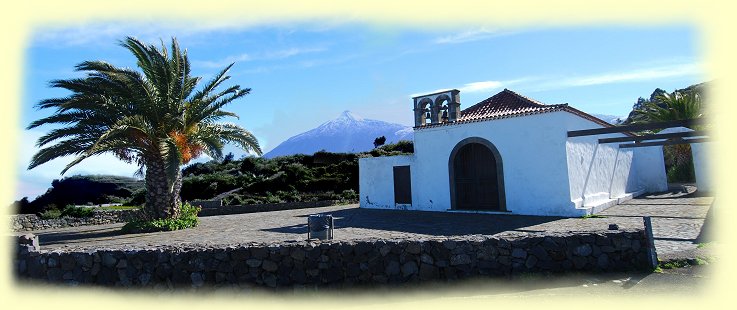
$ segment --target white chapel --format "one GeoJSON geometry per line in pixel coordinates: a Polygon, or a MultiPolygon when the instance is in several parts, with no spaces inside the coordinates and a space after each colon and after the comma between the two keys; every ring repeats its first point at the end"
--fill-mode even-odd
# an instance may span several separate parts
{"type": "Polygon", "coordinates": [[[410,155],[364,158],[359,159],[360,208],[367,208],[457,212],[474,212],[575,217],[595,213],[640,194],[668,190],[661,147],[621,148],[616,144],[600,144],[597,139],[628,136],[628,132],[593,136],[569,137],[568,131],[613,127],[609,123],[565,104],[545,104],[506,89],[476,104],[461,110],[460,90],[445,91],[414,97],[414,154],[410,155]]]}

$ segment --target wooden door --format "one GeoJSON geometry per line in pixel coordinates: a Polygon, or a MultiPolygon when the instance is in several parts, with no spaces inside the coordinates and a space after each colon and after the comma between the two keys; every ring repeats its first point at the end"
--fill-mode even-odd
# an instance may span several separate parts
{"type": "Polygon", "coordinates": [[[393,166],[394,188],[394,192],[395,204],[412,204],[411,197],[411,179],[410,166],[393,166]]]}
{"type": "Polygon", "coordinates": [[[499,200],[499,186],[497,176],[497,164],[493,155],[490,149],[483,145],[478,143],[470,143],[463,146],[456,154],[454,160],[454,173],[455,195],[456,208],[462,210],[475,210],[496,211],[501,210],[499,200]]]}

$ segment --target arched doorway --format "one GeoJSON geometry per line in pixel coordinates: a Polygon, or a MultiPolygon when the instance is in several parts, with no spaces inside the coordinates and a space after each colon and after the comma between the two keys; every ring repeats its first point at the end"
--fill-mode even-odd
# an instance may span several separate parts
{"type": "Polygon", "coordinates": [[[465,139],[458,143],[451,153],[449,160],[449,168],[451,199],[451,209],[460,210],[495,211],[506,211],[503,178],[502,159],[497,149],[488,141],[481,138],[474,137],[465,139]]]}

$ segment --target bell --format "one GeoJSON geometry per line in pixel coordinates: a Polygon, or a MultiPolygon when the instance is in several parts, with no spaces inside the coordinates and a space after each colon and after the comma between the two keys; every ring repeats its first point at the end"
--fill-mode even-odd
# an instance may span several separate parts
{"type": "Polygon", "coordinates": [[[448,114],[447,110],[444,110],[442,115],[441,118],[443,122],[447,122],[448,120],[448,114]]]}
{"type": "Polygon", "coordinates": [[[429,113],[428,111],[425,115],[426,120],[427,119],[430,119],[431,117],[430,111],[429,113]]]}

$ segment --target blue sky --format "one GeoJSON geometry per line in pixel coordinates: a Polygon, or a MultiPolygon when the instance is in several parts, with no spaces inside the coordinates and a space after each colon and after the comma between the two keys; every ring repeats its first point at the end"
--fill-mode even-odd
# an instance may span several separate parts
{"type": "MultiPolygon", "coordinates": [[[[64,91],[47,87],[50,80],[80,76],[72,67],[85,60],[104,60],[122,67],[135,67],[133,57],[115,42],[130,35],[152,43],[177,37],[181,46],[188,50],[194,73],[206,80],[229,63],[234,62],[231,83],[252,88],[252,93],[228,107],[241,117],[232,121],[252,131],[258,138],[265,152],[289,137],[315,127],[349,109],[362,117],[412,125],[412,96],[441,89],[460,88],[462,107],[467,107],[506,88],[548,104],[567,103],[586,112],[599,114],[626,115],[638,97],[647,97],[657,87],[670,91],[705,81],[698,32],[688,25],[652,26],[594,26],[527,28],[502,28],[478,27],[427,29],[333,22],[329,23],[289,23],[244,27],[188,24],[118,23],[92,23],[64,28],[37,28],[33,33],[26,50],[21,126],[52,112],[35,110],[33,105],[44,98],[64,96],[64,91]]],[[[17,164],[18,181],[17,198],[25,196],[32,198],[44,192],[71,158],[58,159],[27,172],[28,159],[35,153],[34,141],[51,128],[42,126],[31,131],[21,130],[21,155],[17,164]]],[[[101,156],[85,161],[65,174],[115,174],[131,176],[136,168],[117,161],[111,156],[101,156]]],[[[228,148],[239,156],[244,153],[228,148]]]]}

